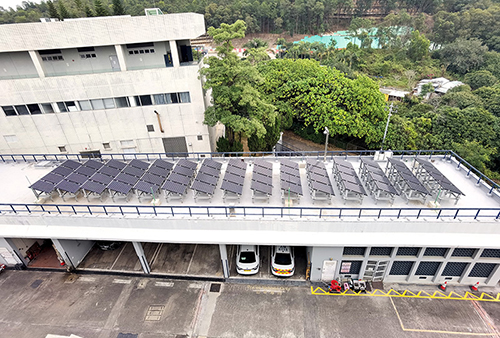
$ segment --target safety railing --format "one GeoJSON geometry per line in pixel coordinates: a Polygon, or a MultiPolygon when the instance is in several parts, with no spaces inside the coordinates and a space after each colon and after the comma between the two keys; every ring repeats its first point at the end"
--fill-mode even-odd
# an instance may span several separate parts
{"type": "Polygon", "coordinates": [[[500,216],[500,208],[373,208],[361,208],[302,207],[240,206],[164,206],[120,205],[45,204],[11,204],[1,203],[0,208],[0,215],[12,214],[27,215],[101,215],[109,216],[114,215],[130,216],[153,215],[159,217],[219,217],[228,218],[237,217],[250,218],[254,217],[263,218],[278,218],[339,219],[345,218],[406,219],[411,220],[424,219],[443,219],[450,220],[458,218],[462,220],[498,220],[500,216]]]}

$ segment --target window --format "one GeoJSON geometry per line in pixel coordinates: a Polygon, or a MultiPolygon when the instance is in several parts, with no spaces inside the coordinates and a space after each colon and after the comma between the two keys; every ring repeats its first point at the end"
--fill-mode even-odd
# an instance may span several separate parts
{"type": "Polygon", "coordinates": [[[96,54],[95,53],[91,53],[89,54],[80,54],[81,59],[87,59],[96,58],[96,54]]]}
{"type": "Polygon", "coordinates": [[[388,275],[408,275],[410,272],[413,266],[414,262],[412,261],[394,261],[390,271],[388,275]]]}
{"type": "Polygon", "coordinates": [[[103,147],[106,151],[107,150],[111,149],[110,143],[103,143],[103,147]]]}
{"type": "Polygon", "coordinates": [[[130,50],[128,51],[129,55],[140,54],[151,54],[155,53],[155,50],[153,49],[133,49],[135,50],[130,50]]]}
{"type": "Polygon", "coordinates": [[[62,112],[68,112],[68,108],[67,110],[65,103],[64,105],[64,102],[57,102],[58,107],[61,113],[62,112]]]}
{"type": "Polygon", "coordinates": [[[171,98],[171,102],[174,103],[179,103],[178,93],[172,93],[170,94],[171,98]]]}
{"type": "Polygon", "coordinates": [[[446,266],[441,275],[444,276],[461,276],[468,263],[458,262],[450,262],[446,264],[446,266]]]}
{"type": "Polygon", "coordinates": [[[43,56],[41,57],[42,61],[63,61],[64,59],[62,55],[54,55],[52,56],[43,56]]]}
{"type": "Polygon", "coordinates": [[[104,106],[106,109],[115,108],[114,100],[111,98],[105,98],[107,99],[103,99],[104,105],[104,106]]]}
{"type": "Polygon", "coordinates": [[[492,263],[476,263],[473,268],[469,274],[469,277],[481,277],[485,278],[489,277],[493,270],[496,266],[496,264],[492,263]]]}
{"type": "Polygon", "coordinates": [[[54,112],[52,105],[49,103],[44,103],[40,104],[40,105],[42,109],[43,113],[47,114],[51,113],[55,113],[54,112]]]}
{"type": "Polygon", "coordinates": [[[60,146],[58,147],[60,152],[66,152],[67,151],[65,146],[60,146]]]}
{"type": "Polygon", "coordinates": [[[129,102],[128,97],[118,97],[116,98],[115,99],[115,103],[117,108],[127,107],[131,107],[130,106],[129,102]]]}
{"type": "Polygon", "coordinates": [[[155,94],[153,95],[155,104],[158,105],[166,104],[165,95],[163,94],[155,94]]]}
{"type": "Polygon", "coordinates": [[[13,116],[17,115],[17,114],[13,106],[2,106],[2,108],[6,116],[13,116]]]}
{"type": "Polygon", "coordinates": [[[150,132],[154,132],[154,126],[152,125],[147,125],[147,131],[150,132]]]}
{"type": "Polygon", "coordinates": [[[202,135],[198,135],[197,138],[198,141],[202,141],[203,139],[202,135]]]}
{"type": "Polygon", "coordinates": [[[144,106],[148,106],[153,104],[150,95],[141,95],[140,97],[141,105],[144,106]]]}
{"type": "Polygon", "coordinates": [[[182,92],[180,93],[179,94],[180,102],[183,103],[188,103],[192,102],[190,100],[190,96],[189,92],[182,92]]]}
{"type": "Polygon", "coordinates": [[[32,115],[35,114],[40,114],[42,113],[40,108],[38,104],[28,104],[27,107],[29,111],[32,115]]]}
{"type": "Polygon", "coordinates": [[[82,111],[87,111],[92,110],[92,106],[90,102],[91,101],[85,100],[83,101],[78,101],[79,104],[82,111]]]}
{"type": "Polygon", "coordinates": [[[24,105],[16,105],[15,108],[19,116],[20,115],[29,115],[29,112],[26,106],[24,105]]]}
{"type": "Polygon", "coordinates": [[[104,109],[104,103],[102,99],[94,99],[90,100],[92,104],[93,109],[95,110],[104,109]]]}
{"type": "Polygon", "coordinates": [[[4,138],[7,143],[13,143],[17,142],[17,138],[16,135],[4,135],[4,138]]]}
{"type": "Polygon", "coordinates": [[[362,261],[342,261],[341,267],[340,268],[339,273],[344,274],[359,274],[360,269],[361,267],[362,261]],[[346,273],[346,268],[349,268],[349,271],[347,272],[346,273]]]}
{"type": "Polygon", "coordinates": [[[79,110],[77,106],[76,105],[75,101],[67,101],[63,102],[65,103],[68,110],[68,111],[72,112],[77,111],[79,110]]]}

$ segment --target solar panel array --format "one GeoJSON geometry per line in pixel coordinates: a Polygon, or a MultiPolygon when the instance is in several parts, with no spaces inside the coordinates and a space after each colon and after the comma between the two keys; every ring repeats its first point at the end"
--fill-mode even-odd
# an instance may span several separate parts
{"type": "Polygon", "coordinates": [[[206,197],[211,198],[213,195],[218,182],[219,177],[222,164],[211,159],[205,159],[202,164],[191,187],[195,192],[195,200],[202,197],[206,197]]]}
{"type": "Polygon", "coordinates": [[[361,158],[361,162],[360,171],[362,180],[365,184],[368,190],[372,196],[376,201],[383,200],[391,201],[391,205],[394,201],[395,197],[399,195],[399,193],[393,186],[381,168],[378,163],[373,160],[365,158],[361,158]]]}
{"type": "Polygon", "coordinates": [[[266,161],[261,159],[256,159],[253,164],[251,188],[253,194],[252,196],[252,200],[260,199],[264,200],[268,202],[269,198],[272,194],[272,163],[266,161]]]}
{"type": "Polygon", "coordinates": [[[354,168],[351,163],[345,160],[338,158],[333,157],[333,174],[336,182],[339,189],[344,202],[348,200],[355,200],[361,203],[363,199],[367,194],[354,168]]]}
{"type": "Polygon", "coordinates": [[[114,201],[116,197],[125,197],[125,199],[128,199],[130,193],[133,192],[134,187],[140,179],[144,174],[149,165],[148,163],[135,159],[134,159],[127,164],[118,161],[112,160],[109,162],[114,161],[110,164],[106,162],[106,165],[112,168],[121,169],[120,173],[115,176],[111,182],[107,187],[110,195],[114,201]]]}
{"type": "Polygon", "coordinates": [[[178,198],[182,199],[186,192],[191,182],[195,172],[197,164],[185,159],[180,159],[177,163],[161,188],[164,192],[167,202],[171,198],[178,198]]]}
{"type": "Polygon", "coordinates": [[[324,162],[322,161],[312,159],[308,159],[306,163],[307,175],[310,193],[313,201],[320,200],[326,200],[331,204],[331,198],[334,194],[333,188],[327,171],[324,162]]]}
{"type": "MultiPolygon", "coordinates": [[[[155,199],[161,187],[167,178],[171,171],[173,167],[172,163],[157,159],[149,167],[144,174],[134,186],[135,191],[139,201],[141,201],[141,198],[145,196],[149,196],[155,199]]],[[[133,164],[137,167],[141,166],[144,169],[144,165],[136,162],[133,164]]],[[[133,160],[130,164],[132,164],[133,160]]]]}
{"type": "Polygon", "coordinates": [[[419,200],[425,203],[426,198],[431,194],[426,188],[411,171],[406,165],[405,163],[397,159],[389,158],[388,160],[386,172],[390,181],[398,191],[407,201],[412,200],[419,200]]]}
{"type": "Polygon", "coordinates": [[[246,173],[247,165],[244,160],[234,159],[229,159],[228,163],[224,177],[220,189],[224,191],[224,202],[227,198],[236,197],[239,201],[239,199],[242,194],[245,177],[246,173]]]}
{"type": "Polygon", "coordinates": [[[427,187],[432,194],[438,194],[438,199],[446,198],[444,197],[455,199],[457,203],[461,195],[464,195],[462,191],[459,189],[445,176],[430,162],[426,160],[421,158],[417,158],[416,161],[420,166],[416,170],[416,175],[421,182],[427,187]]]}

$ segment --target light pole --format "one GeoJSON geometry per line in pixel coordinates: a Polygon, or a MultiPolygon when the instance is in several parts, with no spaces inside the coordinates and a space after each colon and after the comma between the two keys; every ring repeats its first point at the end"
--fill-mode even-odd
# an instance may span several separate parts
{"type": "Polygon", "coordinates": [[[326,161],[327,150],[328,144],[329,134],[329,130],[326,126],[325,129],[323,133],[326,135],[325,149],[324,154],[324,161],[326,161]]]}
{"type": "MultiPolygon", "coordinates": [[[[383,151],[384,143],[385,143],[385,139],[387,134],[389,122],[392,115],[393,105],[393,103],[392,102],[389,108],[389,112],[386,125],[384,134],[381,147],[381,151],[383,151]]],[[[396,113],[397,111],[397,106],[396,108],[396,113]]]]}

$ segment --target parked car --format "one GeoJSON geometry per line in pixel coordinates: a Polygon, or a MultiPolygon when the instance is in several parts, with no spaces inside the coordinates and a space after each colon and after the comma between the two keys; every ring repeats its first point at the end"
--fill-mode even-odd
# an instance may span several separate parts
{"type": "Polygon", "coordinates": [[[289,277],[293,275],[295,270],[293,249],[289,246],[273,246],[271,254],[271,271],[273,275],[283,277],[289,277]]]}
{"type": "Polygon", "coordinates": [[[95,244],[102,250],[106,251],[110,250],[114,250],[118,248],[123,244],[122,242],[106,241],[99,241],[95,244]]]}
{"type": "Polygon", "coordinates": [[[259,247],[255,245],[241,245],[237,247],[236,264],[236,269],[239,274],[246,275],[250,275],[258,273],[260,266],[259,247]]]}

